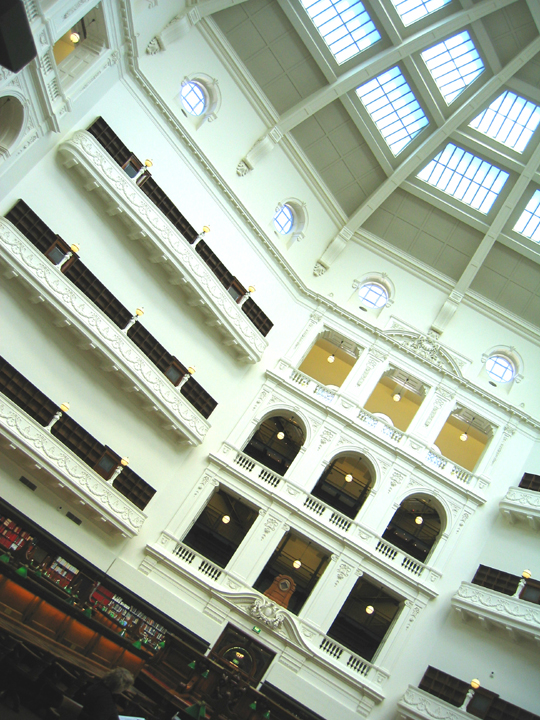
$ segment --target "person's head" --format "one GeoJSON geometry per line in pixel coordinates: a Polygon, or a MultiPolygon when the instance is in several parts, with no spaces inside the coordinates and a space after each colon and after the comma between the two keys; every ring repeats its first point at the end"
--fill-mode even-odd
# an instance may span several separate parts
{"type": "Polygon", "coordinates": [[[113,693],[121,693],[129,689],[134,684],[134,677],[131,672],[124,668],[118,667],[108,672],[101,678],[101,682],[113,693]]]}

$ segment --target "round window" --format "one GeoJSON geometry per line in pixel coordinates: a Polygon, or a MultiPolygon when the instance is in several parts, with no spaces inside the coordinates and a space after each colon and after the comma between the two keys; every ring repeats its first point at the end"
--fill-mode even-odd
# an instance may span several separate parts
{"type": "Polygon", "coordinates": [[[201,84],[193,81],[187,81],[182,85],[181,92],[181,97],[184,108],[191,114],[195,116],[199,116],[203,114],[206,108],[207,102],[206,92],[201,84]]]}
{"type": "Polygon", "coordinates": [[[486,362],[486,370],[489,376],[495,381],[501,383],[506,383],[511,381],[515,375],[515,367],[509,359],[503,356],[497,355],[492,355],[486,362]]]}
{"type": "Polygon", "coordinates": [[[287,203],[278,209],[275,214],[273,220],[276,230],[281,234],[286,235],[290,233],[293,227],[294,221],[294,215],[291,208],[287,203]]]}
{"type": "Polygon", "coordinates": [[[381,308],[385,306],[388,301],[388,292],[382,285],[375,283],[368,283],[361,286],[359,290],[359,297],[364,305],[374,308],[381,308]]]}

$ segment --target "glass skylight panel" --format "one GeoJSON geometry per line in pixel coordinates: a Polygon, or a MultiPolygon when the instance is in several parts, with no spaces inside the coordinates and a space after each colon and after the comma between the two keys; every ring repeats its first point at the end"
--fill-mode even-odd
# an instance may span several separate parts
{"type": "Polygon", "coordinates": [[[393,4],[401,19],[404,25],[408,26],[448,4],[452,0],[392,0],[393,4]]]}
{"type": "Polygon", "coordinates": [[[483,133],[489,137],[520,153],[525,149],[540,121],[540,107],[509,91],[505,91],[485,110],[470,123],[471,127],[483,133]]]}
{"type": "Polygon", "coordinates": [[[428,124],[428,120],[405,79],[397,66],[355,89],[357,94],[395,156],[428,124]]]}
{"type": "Polygon", "coordinates": [[[447,104],[451,104],[484,70],[484,65],[467,31],[464,31],[422,52],[422,58],[436,83],[447,104]]]}
{"type": "Polygon", "coordinates": [[[534,241],[535,242],[540,243],[540,190],[537,190],[527,205],[514,228],[515,231],[534,241]]]}
{"type": "Polygon", "coordinates": [[[360,0],[302,0],[303,6],[338,63],[343,63],[378,41],[381,37],[365,8],[360,0]]]}
{"type": "Polygon", "coordinates": [[[417,176],[420,179],[485,214],[489,211],[508,178],[508,173],[462,149],[449,142],[444,150],[435,157],[417,176]]]}

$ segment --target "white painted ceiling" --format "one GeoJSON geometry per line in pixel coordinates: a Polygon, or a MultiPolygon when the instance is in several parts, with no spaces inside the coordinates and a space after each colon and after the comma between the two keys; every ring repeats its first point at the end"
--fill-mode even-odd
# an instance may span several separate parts
{"type": "Polygon", "coordinates": [[[467,124],[506,89],[540,105],[540,44],[527,59],[528,45],[539,42],[540,2],[533,0],[490,2],[487,15],[472,22],[462,21],[459,28],[468,30],[485,64],[485,72],[448,107],[420,57],[421,50],[435,45],[431,31],[438,31],[442,40],[458,31],[445,25],[458,13],[488,5],[487,1],[453,0],[440,10],[405,28],[390,0],[363,3],[382,36],[380,41],[339,67],[298,0],[250,0],[214,14],[213,19],[281,119],[294,116],[298,109],[307,107],[314,94],[349,76],[360,78],[349,90],[294,126],[290,132],[306,158],[306,165],[321,181],[349,219],[359,211],[366,217],[360,228],[378,236],[401,253],[446,275],[458,289],[474,291],[540,328],[540,247],[511,229],[540,182],[539,126],[522,155],[470,128],[467,124]],[[503,191],[487,216],[440,192],[415,177],[428,161],[417,162],[385,200],[372,202],[374,195],[408,157],[410,162],[421,145],[432,140],[431,159],[450,141],[511,173],[503,191]],[[430,124],[395,158],[354,92],[354,88],[396,64],[396,51],[404,58],[398,63],[430,124]],[[496,237],[472,281],[458,283],[487,234],[496,237]],[[465,109],[467,120],[451,130],[448,120],[459,108],[465,109]],[[514,61],[513,75],[493,85],[498,74],[514,61]],[[418,33],[424,38],[411,54],[407,48],[418,33]],[[491,89],[480,106],[475,104],[478,93],[491,89]],[[506,198],[520,180],[515,197],[506,198]],[[371,195],[370,206],[376,209],[366,212],[366,202],[371,195]]]}

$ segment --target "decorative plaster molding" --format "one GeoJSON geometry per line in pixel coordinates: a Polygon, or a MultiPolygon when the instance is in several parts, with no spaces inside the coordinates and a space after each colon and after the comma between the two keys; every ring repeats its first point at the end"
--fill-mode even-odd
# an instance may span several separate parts
{"type": "Polygon", "coordinates": [[[171,274],[171,283],[185,286],[185,290],[191,298],[191,304],[196,305],[211,318],[208,324],[217,327],[225,337],[225,344],[233,346],[243,360],[250,362],[258,362],[269,343],[258,331],[211,271],[182,236],[102,148],[96,140],[86,131],[78,131],[58,149],[66,157],[65,166],[76,168],[88,181],[84,187],[89,190],[98,189],[109,205],[109,213],[120,214],[120,219],[135,230],[130,236],[138,239],[157,256],[171,274]]]}
{"type": "Polygon", "coordinates": [[[493,625],[503,628],[514,641],[523,637],[538,641],[540,637],[540,606],[481,586],[463,582],[455,595],[451,599],[452,607],[461,614],[462,619],[474,618],[481,621],[486,629],[493,625]]]}
{"type": "Polygon", "coordinates": [[[508,489],[506,496],[500,502],[499,507],[503,515],[512,523],[517,520],[526,520],[534,530],[540,529],[540,492],[518,487],[508,489]]]}
{"type": "Polygon", "coordinates": [[[88,505],[90,509],[98,513],[102,520],[112,525],[125,536],[130,537],[137,535],[147,516],[103,479],[50,433],[3,395],[0,398],[0,433],[26,455],[30,457],[55,478],[60,488],[69,490],[81,502],[81,507],[88,505]]]}
{"type": "Polygon", "coordinates": [[[10,269],[10,277],[21,277],[35,292],[40,301],[46,300],[57,315],[61,315],[63,325],[76,330],[88,341],[85,346],[99,351],[113,368],[122,372],[128,384],[147,398],[153,408],[159,410],[167,419],[167,427],[184,436],[190,444],[200,444],[210,427],[209,423],[201,416],[169,381],[114,323],[106,316],[54,265],[41,253],[5,218],[0,218],[0,258],[10,269]]]}
{"type": "Polygon", "coordinates": [[[255,599],[250,607],[249,611],[252,616],[263,623],[270,628],[274,630],[279,630],[283,624],[286,618],[286,614],[284,610],[273,602],[265,598],[256,597],[255,599]]]}
{"type": "Polygon", "coordinates": [[[409,686],[403,698],[399,701],[398,706],[400,720],[470,720],[470,714],[432,695],[413,686],[409,686]]]}

